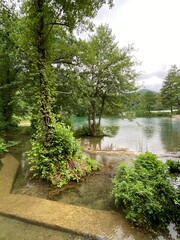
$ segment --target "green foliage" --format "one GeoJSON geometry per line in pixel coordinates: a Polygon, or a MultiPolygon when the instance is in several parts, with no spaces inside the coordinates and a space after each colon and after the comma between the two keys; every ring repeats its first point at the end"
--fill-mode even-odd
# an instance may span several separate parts
{"type": "Polygon", "coordinates": [[[118,114],[126,110],[130,104],[135,93],[135,79],[138,75],[134,67],[138,63],[133,60],[132,54],[134,50],[133,46],[129,46],[119,49],[111,30],[107,25],[100,25],[96,30],[95,34],[89,37],[89,41],[80,41],[81,50],[80,55],[80,59],[83,65],[83,71],[79,73],[81,84],[81,93],[79,97],[81,97],[86,108],[86,115],[88,115],[89,124],[88,125],[93,136],[97,135],[97,124],[101,126],[101,119],[103,114],[118,114]],[[96,117],[98,117],[98,121],[96,124],[96,117]]]}
{"type": "Polygon", "coordinates": [[[0,137],[0,155],[9,151],[8,149],[17,145],[21,142],[19,141],[10,141],[6,142],[3,138],[0,137]]]}
{"type": "Polygon", "coordinates": [[[16,93],[19,83],[19,75],[21,71],[22,67],[22,60],[20,57],[20,53],[19,48],[16,37],[18,30],[18,17],[13,5],[6,1],[0,3],[0,49],[0,97],[1,95],[0,102],[0,130],[7,130],[11,129],[15,126],[17,126],[13,119],[13,115],[16,105],[16,93]]]}
{"type": "Polygon", "coordinates": [[[89,128],[88,129],[88,125],[84,125],[74,130],[74,135],[77,137],[87,136],[91,136],[92,134],[89,128]]]}
{"type": "Polygon", "coordinates": [[[94,170],[98,170],[98,166],[97,162],[88,158],[84,158],[77,142],[73,135],[72,131],[62,123],[56,123],[55,126],[53,137],[54,135],[53,143],[49,146],[45,144],[42,140],[42,136],[40,132],[36,134],[36,138],[32,142],[32,149],[28,154],[31,166],[31,170],[34,170],[34,175],[38,175],[45,179],[49,181],[54,185],[58,187],[62,187],[63,185],[68,184],[71,180],[79,181],[81,177],[82,177],[94,170]]]}
{"type": "Polygon", "coordinates": [[[2,138],[0,138],[0,154],[2,154],[6,152],[8,152],[7,145],[4,139],[2,138]]]}
{"type": "Polygon", "coordinates": [[[161,90],[161,95],[162,101],[164,105],[164,106],[169,107],[170,110],[172,111],[174,107],[176,109],[180,107],[180,94],[179,96],[180,90],[180,77],[179,72],[180,74],[180,69],[178,69],[176,65],[173,65],[169,71],[168,72],[167,77],[166,75],[165,80],[163,83],[161,90]]]}
{"type": "Polygon", "coordinates": [[[174,189],[171,183],[168,173],[167,165],[162,162],[158,160],[156,155],[149,152],[144,153],[146,154],[141,154],[133,161],[133,165],[129,167],[125,163],[120,164],[117,175],[113,178],[113,189],[112,194],[114,198],[116,205],[121,206],[125,212],[126,218],[136,225],[150,229],[154,226],[164,228],[172,221],[179,222],[179,216],[177,220],[177,209],[179,206],[179,202],[178,198],[179,194],[179,190],[174,189]]]}
{"type": "MultiPolygon", "coordinates": [[[[119,126],[98,126],[97,124],[96,129],[96,136],[98,137],[102,137],[107,136],[111,137],[115,135],[116,135],[117,132],[119,128],[119,126]]],[[[92,133],[87,125],[83,125],[82,127],[78,128],[74,131],[74,135],[77,137],[88,136],[92,136],[92,133]]]]}
{"type": "Polygon", "coordinates": [[[138,117],[172,117],[172,116],[171,112],[160,112],[156,111],[158,112],[154,112],[148,113],[147,111],[139,110],[137,111],[135,111],[135,116],[138,117]]]}
{"type": "Polygon", "coordinates": [[[55,117],[57,121],[57,122],[61,122],[61,123],[65,124],[65,126],[72,128],[73,126],[73,121],[71,116],[66,113],[60,113],[55,116],[55,117]]]}
{"type": "Polygon", "coordinates": [[[147,114],[151,114],[151,111],[155,109],[156,103],[158,98],[158,94],[152,91],[146,91],[144,92],[139,92],[139,97],[138,101],[139,99],[138,109],[146,113],[147,114]]]}
{"type": "Polygon", "coordinates": [[[167,163],[168,168],[170,173],[180,173],[180,161],[167,160],[166,165],[167,163]]]}

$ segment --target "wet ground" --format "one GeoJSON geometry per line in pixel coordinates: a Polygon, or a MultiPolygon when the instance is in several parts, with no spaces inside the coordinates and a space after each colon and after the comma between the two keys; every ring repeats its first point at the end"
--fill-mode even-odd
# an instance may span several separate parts
{"type": "MultiPolygon", "coordinates": [[[[78,183],[71,183],[67,186],[62,189],[58,189],[53,187],[48,183],[38,179],[30,178],[27,172],[20,170],[18,177],[14,185],[13,193],[25,194],[42,198],[44,198],[69,204],[72,204],[89,208],[102,210],[113,211],[118,211],[122,216],[123,227],[132,234],[132,239],[141,240],[138,236],[142,234],[142,230],[134,228],[132,232],[132,227],[129,222],[125,220],[123,216],[122,211],[114,206],[112,197],[111,196],[112,183],[111,181],[116,171],[118,165],[121,160],[131,165],[132,158],[135,156],[132,153],[124,152],[123,151],[119,152],[115,151],[114,154],[109,152],[94,154],[91,152],[92,156],[98,160],[102,165],[101,170],[96,172],[90,176],[87,177],[78,183]]],[[[168,240],[178,240],[179,236],[176,231],[175,226],[171,224],[167,232],[165,233],[151,234],[144,232],[145,239],[168,240]]],[[[26,165],[26,162],[23,164],[26,165]]]]}
{"type": "Polygon", "coordinates": [[[3,216],[0,215],[0,240],[91,240],[84,237],[73,234],[62,232],[55,230],[39,226],[34,225],[13,219],[3,216]]]}
{"type": "Polygon", "coordinates": [[[60,189],[52,186],[45,181],[41,180],[37,178],[32,178],[28,171],[24,170],[28,167],[27,161],[25,156],[23,156],[21,167],[17,178],[14,185],[13,193],[25,194],[29,195],[48,199],[76,205],[96,209],[109,211],[113,210],[117,211],[116,207],[114,206],[112,196],[111,198],[112,182],[112,178],[116,172],[119,162],[122,161],[129,163],[131,163],[132,153],[125,153],[121,151],[118,155],[117,150],[116,152],[107,154],[108,153],[91,154],[91,156],[97,160],[101,165],[101,169],[95,172],[89,176],[85,177],[79,182],[72,182],[67,186],[60,189]]]}

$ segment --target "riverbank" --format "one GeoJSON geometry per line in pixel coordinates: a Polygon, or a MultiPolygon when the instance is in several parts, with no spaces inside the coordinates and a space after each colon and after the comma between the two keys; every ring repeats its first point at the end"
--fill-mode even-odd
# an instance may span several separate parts
{"type": "Polygon", "coordinates": [[[180,119],[180,115],[174,115],[175,118],[180,119]]]}

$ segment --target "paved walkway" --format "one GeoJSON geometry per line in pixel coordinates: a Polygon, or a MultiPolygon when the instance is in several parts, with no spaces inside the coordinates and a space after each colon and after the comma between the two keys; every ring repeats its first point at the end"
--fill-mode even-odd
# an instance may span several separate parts
{"type": "Polygon", "coordinates": [[[12,155],[8,154],[2,159],[3,166],[0,171],[0,213],[4,215],[22,220],[31,223],[56,229],[75,233],[80,235],[93,237],[96,239],[116,239],[121,240],[117,235],[121,230],[120,224],[121,222],[120,216],[117,213],[97,210],[88,209],[88,208],[65,204],[35,197],[27,196],[28,195],[11,194],[11,191],[17,171],[19,167],[19,163],[12,155]]]}

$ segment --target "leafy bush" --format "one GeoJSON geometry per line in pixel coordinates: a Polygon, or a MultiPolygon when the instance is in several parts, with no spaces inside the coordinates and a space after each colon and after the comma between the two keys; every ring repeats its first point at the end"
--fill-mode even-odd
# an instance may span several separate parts
{"type": "Polygon", "coordinates": [[[50,181],[54,186],[61,187],[69,182],[69,181],[74,180],[79,181],[81,177],[85,176],[87,174],[93,170],[98,170],[98,165],[96,161],[89,158],[83,158],[83,155],[77,142],[73,135],[72,131],[62,123],[57,123],[55,126],[53,137],[54,136],[53,141],[50,146],[46,146],[42,140],[41,132],[36,134],[36,138],[31,141],[32,145],[32,148],[28,155],[30,160],[31,168],[34,172],[34,175],[39,175],[43,178],[50,181]]]}
{"type": "Polygon", "coordinates": [[[168,168],[170,173],[180,173],[180,161],[167,160],[166,165],[167,163],[168,168]]]}
{"type": "Polygon", "coordinates": [[[6,152],[8,152],[7,145],[4,139],[2,138],[0,138],[0,154],[2,154],[6,152]]]}
{"type": "Polygon", "coordinates": [[[120,164],[117,175],[113,179],[113,187],[112,194],[115,200],[115,204],[122,207],[125,213],[127,219],[128,219],[136,225],[144,227],[149,229],[153,226],[157,226],[161,228],[165,228],[172,221],[179,221],[179,216],[177,219],[177,210],[180,206],[179,197],[179,190],[174,189],[171,183],[168,173],[167,165],[160,161],[155,154],[148,152],[144,153],[146,154],[141,154],[133,161],[133,165],[129,167],[123,163],[120,164]]]}
{"type": "MultiPolygon", "coordinates": [[[[102,137],[107,136],[111,137],[117,134],[119,127],[120,126],[104,126],[100,127],[98,124],[96,127],[96,136],[98,137],[102,137]]],[[[93,135],[88,126],[87,125],[83,125],[83,126],[75,130],[75,136],[79,137],[84,136],[91,136],[93,135]]]]}
{"type": "Polygon", "coordinates": [[[70,116],[66,113],[58,113],[60,114],[56,114],[56,118],[57,122],[65,124],[65,126],[73,128],[73,121],[71,116],[70,116]]]}
{"type": "MultiPolygon", "coordinates": [[[[78,137],[83,136],[93,136],[93,134],[89,128],[88,125],[83,125],[83,126],[79,128],[74,131],[74,135],[78,137]]],[[[96,136],[103,136],[103,133],[101,128],[97,125],[96,128],[96,136]]]]}
{"type": "Polygon", "coordinates": [[[8,141],[7,144],[3,138],[0,138],[0,154],[2,154],[8,152],[8,148],[13,147],[19,144],[21,142],[19,141],[8,141]]]}

